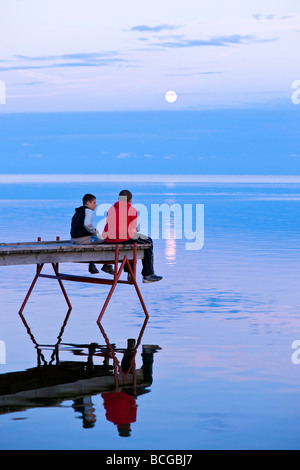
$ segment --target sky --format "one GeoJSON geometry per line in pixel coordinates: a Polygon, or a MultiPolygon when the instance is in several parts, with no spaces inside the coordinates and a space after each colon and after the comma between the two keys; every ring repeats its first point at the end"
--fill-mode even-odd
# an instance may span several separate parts
{"type": "Polygon", "coordinates": [[[300,0],[250,0],[212,0],[208,2],[200,0],[153,0],[149,2],[138,0],[62,0],[0,0],[1,27],[0,32],[1,57],[0,62],[0,80],[6,96],[6,104],[0,104],[0,113],[23,112],[102,111],[195,110],[222,108],[269,106],[281,106],[291,102],[292,85],[295,80],[300,79],[297,54],[300,36],[300,0]],[[178,96],[176,103],[168,104],[164,97],[168,90],[174,90],[178,96]]]}
{"type": "Polygon", "coordinates": [[[140,0],[0,0],[0,174],[90,174],[289,175],[300,175],[300,147],[299,124],[300,102],[300,77],[298,53],[300,34],[300,0],[206,0],[154,0],[147,2],[140,0]],[[171,90],[177,93],[177,102],[168,103],[164,95],[171,90]]]}

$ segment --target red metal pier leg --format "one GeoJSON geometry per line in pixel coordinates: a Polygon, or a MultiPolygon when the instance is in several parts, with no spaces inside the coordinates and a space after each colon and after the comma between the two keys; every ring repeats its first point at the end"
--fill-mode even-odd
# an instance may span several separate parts
{"type": "Polygon", "coordinates": [[[147,319],[149,318],[149,314],[148,312],[142,296],[137,283],[136,280],[136,278],[130,264],[128,260],[126,260],[129,271],[132,277],[135,288],[138,295],[139,299],[144,311],[145,315],[147,319]]]}
{"type": "MultiPolygon", "coordinates": [[[[69,299],[65,289],[61,280],[61,279],[58,278],[57,280],[58,280],[60,286],[66,301],[69,308],[70,309],[72,309],[72,306],[69,299]]],[[[57,277],[58,275],[59,277],[59,268],[58,270],[59,264],[57,263],[52,263],[52,266],[57,277]]]]}
{"type": "Polygon", "coordinates": [[[126,262],[127,258],[127,256],[125,256],[117,273],[114,277],[114,281],[102,309],[97,321],[98,326],[99,325],[104,314],[108,304],[112,296],[114,291],[122,272],[126,262]]]}
{"type": "Polygon", "coordinates": [[[118,272],[119,253],[119,245],[116,245],[115,254],[115,258],[114,275],[114,281],[116,281],[118,272]]]}
{"type": "MultiPolygon", "coordinates": [[[[137,253],[137,243],[134,244],[133,267],[130,263],[126,255],[125,255],[120,267],[117,273],[116,265],[117,267],[117,262],[115,261],[115,269],[114,280],[113,284],[104,304],[100,314],[97,320],[97,324],[100,325],[100,323],[110,300],[112,296],[121,274],[124,268],[125,264],[128,266],[129,272],[131,276],[138,296],[147,320],[149,318],[149,314],[142,296],[137,283],[136,278],[137,253]]],[[[117,261],[118,250],[118,244],[116,247],[116,256],[115,260],[117,261]]]]}
{"type": "Polygon", "coordinates": [[[22,313],[25,307],[30,296],[38,278],[40,273],[41,272],[44,265],[45,264],[37,264],[37,271],[33,281],[25,298],[22,305],[20,310],[19,313],[22,313]]]}

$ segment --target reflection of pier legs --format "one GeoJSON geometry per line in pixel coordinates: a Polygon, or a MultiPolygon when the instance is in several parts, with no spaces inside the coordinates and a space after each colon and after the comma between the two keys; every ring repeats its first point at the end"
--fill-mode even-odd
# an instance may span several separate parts
{"type": "Polygon", "coordinates": [[[106,419],[114,424],[117,428],[120,436],[127,437],[131,435],[131,425],[137,421],[137,401],[138,396],[150,392],[146,388],[152,384],[153,380],[153,355],[161,347],[151,344],[143,345],[143,350],[142,357],[143,363],[141,368],[137,372],[135,359],[149,318],[146,318],[139,334],[137,341],[131,338],[127,340],[127,349],[119,349],[112,345],[101,323],[98,324],[113,361],[114,366],[115,386],[114,390],[105,391],[101,395],[103,399],[103,403],[106,413],[106,419]],[[123,356],[121,363],[117,357],[117,353],[121,353],[123,356]]]}
{"type": "MultiPolygon", "coordinates": [[[[42,345],[38,344],[33,335],[30,328],[27,323],[25,318],[21,312],[18,313],[34,345],[37,352],[37,364],[40,368],[42,361],[44,365],[47,365],[47,362],[42,352],[42,345]]],[[[52,356],[51,354],[51,359],[48,365],[52,365],[55,359],[57,365],[59,362],[59,355],[58,353],[59,349],[59,345],[61,342],[63,333],[69,319],[70,315],[72,309],[70,308],[67,313],[57,338],[57,342],[54,346],[52,356]]]]}
{"type": "Polygon", "coordinates": [[[101,324],[99,328],[105,342],[94,342],[74,344],[68,342],[62,343],[62,337],[71,314],[72,309],[69,309],[61,327],[55,344],[39,344],[33,335],[23,313],[18,313],[33,343],[37,353],[37,366],[23,372],[8,373],[2,384],[1,395],[1,401],[5,393],[7,402],[2,401],[0,412],[12,412],[16,406],[19,410],[40,406],[58,406],[66,400],[71,400],[74,411],[80,414],[84,428],[93,428],[96,423],[96,408],[93,404],[94,397],[101,395],[106,414],[106,419],[114,424],[117,428],[120,436],[129,436],[131,432],[131,425],[137,421],[137,400],[139,396],[150,392],[149,387],[153,381],[153,354],[160,348],[156,345],[148,344],[142,346],[142,366],[137,369],[137,352],[141,344],[148,320],[145,318],[137,339],[128,338],[126,347],[117,347],[116,343],[111,343],[101,324]],[[44,355],[44,351],[51,351],[50,361],[44,355]],[[65,354],[75,356],[70,360],[65,360],[65,354]],[[98,364],[99,359],[104,359],[102,364],[98,364]],[[108,364],[112,359],[113,365],[108,364]]]}
{"type": "Polygon", "coordinates": [[[136,365],[135,358],[143,336],[146,326],[148,322],[148,318],[146,317],[142,326],[139,336],[135,345],[132,349],[123,351],[123,354],[127,352],[129,357],[126,358],[125,362],[126,366],[126,370],[123,369],[124,362],[120,363],[117,357],[115,348],[111,344],[105,331],[101,323],[98,323],[99,328],[113,359],[115,374],[115,380],[116,378],[115,387],[116,385],[115,391],[118,390],[119,385],[117,377],[117,371],[121,374],[124,384],[127,382],[127,377],[131,372],[133,379],[133,388],[136,389],[136,365]]]}

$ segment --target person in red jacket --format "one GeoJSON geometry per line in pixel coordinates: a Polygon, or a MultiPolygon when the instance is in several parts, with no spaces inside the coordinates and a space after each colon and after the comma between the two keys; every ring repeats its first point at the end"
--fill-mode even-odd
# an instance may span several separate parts
{"type": "MultiPolygon", "coordinates": [[[[138,244],[152,244],[149,249],[145,250],[144,257],[142,261],[143,266],[142,273],[144,283],[156,282],[161,280],[163,276],[157,276],[154,272],[153,247],[153,243],[151,238],[144,235],[139,235],[137,227],[137,210],[131,205],[132,201],[132,193],[127,190],[122,190],[119,194],[119,200],[108,210],[106,224],[102,234],[105,243],[131,243],[138,242],[138,244]]],[[[130,282],[130,274],[128,274],[128,279],[130,282]]],[[[129,269],[125,266],[124,271],[129,269]]]]}

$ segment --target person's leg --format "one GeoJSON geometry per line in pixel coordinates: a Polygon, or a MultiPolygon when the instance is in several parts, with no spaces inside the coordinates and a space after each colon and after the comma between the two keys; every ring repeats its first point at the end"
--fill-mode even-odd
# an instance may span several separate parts
{"type": "MultiPolygon", "coordinates": [[[[145,244],[150,244],[150,247],[145,250],[144,251],[144,257],[142,260],[142,271],[141,273],[144,278],[147,277],[154,275],[154,263],[153,246],[153,242],[151,238],[143,235],[140,235],[127,241],[121,243],[127,243],[132,244],[136,242],[140,245],[145,244]]],[[[128,272],[128,269],[126,265],[123,271],[128,272]]]]}
{"type": "MultiPolygon", "coordinates": [[[[88,245],[92,244],[92,240],[91,236],[87,236],[85,237],[75,238],[71,238],[71,242],[74,244],[81,245],[88,245]]],[[[91,274],[98,274],[99,272],[97,268],[94,263],[89,263],[88,270],[91,274]]]]}
{"type": "MultiPolygon", "coordinates": [[[[71,242],[74,244],[81,245],[102,244],[103,242],[102,240],[96,239],[94,240],[91,236],[87,236],[85,237],[75,238],[71,238],[71,242]]],[[[114,275],[114,270],[112,266],[113,265],[103,264],[103,267],[100,269],[104,272],[109,274],[114,275]]],[[[100,272],[99,271],[96,266],[95,263],[91,262],[89,264],[88,271],[92,274],[97,274],[100,272]]]]}
{"type": "MultiPolygon", "coordinates": [[[[156,276],[154,272],[154,263],[153,246],[153,242],[151,238],[144,235],[139,235],[135,237],[125,241],[119,242],[119,244],[133,244],[137,242],[138,245],[145,244],[150,244],[150,247],[144,251],[144,257],[142,260],[142,271],[141,273],[143,277],[143,282],[146,283],[151,282],[155,282],[160,280],[163,278],[160,276],[156,276]]],[[[127,264],[124,267],[124,272],[128,273],[128,281],[132,281],[127,264]]],[[[132,266],[132,261],[131,264],[132,266]]]]}
{"type": "MultiPolygon", "coordinates": [[[[103,265],[101,269],[104,272],[111,275],[114,275],[114,270],[113,266],[109,263],[103,263],[103,265]]],[[[98,237],[93,237],[92,239],[92,243],[95,244],[104,244],[104,240],[100,239],[96,238],[98,237]]],[[[95,264],[98,264],[96,261],[94,265],[95,270],[96,268],[97,272],[99,272],[96,267],[95,264]]]]}
{"type": "Polygon", "coordinates": [[[71,242],[74,244],[81,245],[88,245],[92,244],[92,241],[91,236],[84,236],[86,237],[75,238],[71,238],[71,242]]]}
{"type": "Polygon", "coordinates": [[[144,257],[142,260],[142,264],[143,268],[141,273],[143,277],[149,276],[153,274],[154,274],[154,265],[153,246],[153,242],[151,238],[150,237],[144,238],[139,237],[139,239],[138,243],[141,244],[150,244],[151,246],[145,250],[144,251],[144,257]]]}
{"type": "Polygon", "coordinates": [[[138,242],[140,244],[150,244],[150,248],[147,248],[144,252],[144,257],[142,261],[143,266],[142,273],[143,279],[143,283],[150,283],[160,281],[162,278],[162,276],[157,276],[154,271],[154,261],[153,246],[153,242],[151,238],[143,235],[140,235],[138,242]]]}

